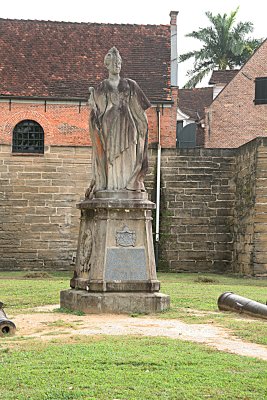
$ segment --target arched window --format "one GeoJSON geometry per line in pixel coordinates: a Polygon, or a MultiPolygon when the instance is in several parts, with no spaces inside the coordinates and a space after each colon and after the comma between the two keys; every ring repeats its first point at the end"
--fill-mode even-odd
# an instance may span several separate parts
{"type": "Polygon", "coordinates": [[[12,150],[13,153],[35,153],[44,154],[44,131],[40,124],[32,120],[23,120],[16,125],[13,131],[13,135],[12,150]]]}

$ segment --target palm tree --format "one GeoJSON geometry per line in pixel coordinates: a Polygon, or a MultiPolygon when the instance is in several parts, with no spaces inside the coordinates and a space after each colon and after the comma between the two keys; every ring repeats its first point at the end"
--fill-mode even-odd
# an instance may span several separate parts
{"type": "Polygon", "coordinates": [[[185,88],[190,88],[194,87],[210,72],[215,69],[233,69],[242,66],[262,41],[262,39],[245,39],[246,35],[254,30],[252,22],[240,22],[234,26],[236,20],[236,16],[239,9],[239,6],[236,10],[231,12],[229,16],[226,14],[213,15],[210,11],[205,13],[212,25],[206,28],[201,28],[186,35],[187,37],[191,37],[199,40],[203,43],[203,47],[199,50],[192,51],[181,55],[178,61],[183,62],[194,57],[194,69],[187,72],[187,76],[191,79],[186,83],[185,88]]]}

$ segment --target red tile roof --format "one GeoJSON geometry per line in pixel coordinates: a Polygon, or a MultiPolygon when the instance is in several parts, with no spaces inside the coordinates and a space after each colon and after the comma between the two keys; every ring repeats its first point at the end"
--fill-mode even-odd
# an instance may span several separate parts
{"type": "Polygon", "coordinates": [[[178,106],[181,111],[186,114],[191,118],[197,121],[204,117],[204,108],[209,106],[213,100],[213,87],[207,87],[205,88],[181,89],[178,92],[178,106]]]}
{"type": "Polygon", "coordinates": [[[121,54],[123,62],[121,76],[136,80],[151,101],[171,101],[170,84],[170,25],[148,25],[81,23],[0,19],[0,95],[45,97],[62,98],[88,98],[88,86],[94,86],[100,81],[107,77],[107,71],[103,64],[104,56],[112,46],[116,46],[121,54]]]}
{"type": "Polygon", "coordinates": [[[235,77],[239,70],[235,70],[214,70],[209,81],[209,84],[227,84],[235,77]]]}

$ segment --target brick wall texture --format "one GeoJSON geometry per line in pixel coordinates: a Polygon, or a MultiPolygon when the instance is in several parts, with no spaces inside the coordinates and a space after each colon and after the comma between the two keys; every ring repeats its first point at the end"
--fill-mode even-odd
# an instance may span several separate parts
{"type": "Polygon", "coordinates": [[[232,270],[233,254],[233,234],[232,230],[235,195],[234,175],[235,171],[235,150],[195,149],[165,149],[162,154],[162,187],[161,252],[160,262],[164,269],[172,271],[210,271],[223,272],[232,270]]]}
{"type": "Polygon", "coordinates": [[[253,269],[253,261],[254,223],[255,204],[256,196],[256,189],[257,149],[257,141],[253,141],[241,147],[236,157],[236,167],[235,182],[236,192],[234,214],[234,218],[235,222],[234,227],[234,270],[241,273],[250,274],[253,269]]]}
{"type": "Polygon", "coordinates": [[[237,272],[248,274],[263,275],[267,273],[267,171],[267,138],[259,138],[241,147],[237,159],[236,190],[235,221],[235,230],[234,241],[235,245],[234,252],[234,266],[237,272]]]}
{"type": "Polygon", "coordinates": [[[2,269],[70,269],[73,255],[76,251],[79,225],[79,212],[76,208],[76,203],[84,197],[84,191],[88,187],[89,177],[91,152],[88,147],[47,146],[44,156],[15,156],[10,154],[10,145],[0,145],[0,265],[2,269]]]}
{"type": "Polygon", "coordinates": [[[222,91],[207,109],[205,124],[205,147],[210,148],[236,148],[248,142],[257,137],[267,137],[267,104],[254,105],[255,93],[255,77],[267,77],[267,39],[257,50],[227,86],[222,91]]]}
{"type": "MultiPolygon", "coordinates": [[[[267,258],[266,254],[267,238],[267,139],[259,138],[237,149],[162,149],[161,185],[161,206],[159,268],[163,270],[176,271],[207,271],[222,272],[231,271],[239,273],[263,275],[267,273],[267,258]]],[[[91,148],[87,146],[46,146],[44,155],[36,156],[11,155],[11,145],[0,145],[0,269],[73,269],[72,261],[76,250],[79,225],[79,212],[74,205],[84,197],[84,192],[90,180],[91,160],[91,148]]],[[[149,149],[150,168],[146,180],[146,186],[153,201],[155,198],[156,150],[149,149]]]]}
{"type": "Polygon", "coordinates": [[[255,182],[255,197],[254,220],[254,235],[253,246],[254,250],[253,255],[253,273],[256,274],[267,275],[267,251],[266,253],[267,245],[267,138],[262,139],[257,139],[256,143],[257,145],[257,160],[255,182]]]}
{"type": "MultiPolygon", "coordinates": [[[[11,104],[6,100],[0,102],[0,144],[12,144],[12,133],[16,124],[24,120],[33,120],[39,123],[43,128],[45,135],[45,145],[78,146],[87,146],[91,144],[88,128],[89,109],[86,103],[71,102],[67,103],[48,102],[45,105],[44,101],[36,102],[24,102],[12,100],[11,104]]],[[[161,115],[161,130],[162,132],[161,139],[163,147],[176,147],[176,107],[169,105],[164,108],[160,107],[161,115]]],[[[157,142],[158,132],[156,107],[152,107],[147,110],[147,114],[149,125],[149,143],[157,142]]],[[[173,98],[177,100],[177,89],[173,89],[173,98]]]]}

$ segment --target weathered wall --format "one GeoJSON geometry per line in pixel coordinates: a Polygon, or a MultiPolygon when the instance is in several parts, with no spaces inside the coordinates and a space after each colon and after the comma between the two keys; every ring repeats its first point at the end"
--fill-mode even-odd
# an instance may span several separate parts
{"type": "MultiPolygon", "coordinates": [[[[160,269],[175,271],[214,271],[218,272],[231,271],[247,274],[267,274],[267,138],[254,140],[238,149],[225,150],[221,149],[162,149],[161,187],[160,269]]],[[[0,269],[71,269],[73,256],[76,250],[79,225],[79,211],[75,208],[76,203],[84,197],[84,192],[90,180],[91,160],[91,148],[84,146],[46,146],[44,155],[29,156],[13,155],[10,151],[10,145],[0,145],[0,269]]],[[[155,200],[156,150],[149,149],[150,168],[146,180],[146,186],[152,199],[155,200]]]]}
{"type": "Polygon", "coordinates": [[[206,112],[205,131],[205,147],[212,148],[236,148],[252,140],[257,137],[267,137],[267,104],[254,105],[255,93],[255,77],[267,77],[267,39],[265,41],[241,69],[228,85],[224,88],[212,103],[206,112]]]}
{"type": "Polygon", "coordinates": [[[73,145],[90,145],[90,140],[88,130],[88,108],[85,103],[80,105],[76,102],[49,102],[45,105],[44,101],[31,102],[27,101],[12,100],[11,104],[6,100],[1,100],[0,105],[0,144],[12,144],[12,133],[15,125],[23,120],[33,120],[39,123],[43,128],[45,136],[45,146],[54,145],[68,146],[73,145]]]}
{"type": "MultiPolygon", "coordinates": [[[[46,146],[56,145],[65,146],[87,146],[91,144],[88,128],[89,110],[86,103],[79,104],[78,102],[64,102],[48,101],[45,105],[45,101],[27,101],[13,100],[10,104],[8,100],[0,100],[0,144],[12,144],[12,132],[17,123],[29,119],[38,122],[44,130],[46,146]]],[[[175,102],[171,105],[166,105],[163,109],[160,104],[161,120],[161,128],[162,132],[161,137],[163,147],[176,147],[176,114],[177,88],[172,88],[172,96],[175,102]]],[[[149,143],[157,142],[158,131],[156,107],[151,107],[147,112],[149,127],[149,143]]]]}
{"type": "MultiPolygon", "coordinates": [[[[76,209],[76,203],[84,198],[85,191],[91,178],[91,148],[87,146],[45,146],[45,155],[12,155],[10,145],[0,145],[0,269],[58,269],[73,269],[73,260],[76,252],[78,236],[80,211],[76,209]]],[[[155,155],[151,149],[149,153],[150,165],[146,186],[150,194],[153,192],[155,168],[154,170],[155,155]]]]}
{"type": "Polygon", "coordinates": [[[76,250],[79,224],[79,212],[74,205],[83,197],[89,179],[91,150],[87,147],[46,146],[44,156],[17,156],[10,154],[10,145],[0,145],[0,268],[5,269],[65,269],[70,268],[73,254],[76,250]]]}
{"type": "Polygon", "coordinates": [[[257,138],[238,149],[237,158],[237,168],[235,181],[236,189],[236,198],[234,210],[235,211],[234,226],[234,254],[233,271],[243,274],[262,275],[267,275],[267,138],[257,138]]]}
{"type": "Polygon", "coordinates": [[[233,251],[233,209],[235,194],[234,176],[235,172],[235,150],[197,149],[167,149],[162,151],[162,185],[161,254],[160,265],[165,269],[172,271],[211,271],[224,272],[232,269],[233,251]]]}
{"type": "Polygon", "coordinates": [[[254,146],[257,146],[257,154],[255,184],[254,182],[255,190],[254,221],[254,240],[253,263],[253,269],[251,269],[251,274],[267,275],[267,138],[259,138],[254,141],[254,146]]]}
{"type": "Polygon", "coordinates": [[[251,274],[253,271],[254,236],[254,228],[256,188],[257,149],[257,141],[255,140],[246,144],[239,148],[236,158],[236,165],[235,186],[236,186],[234,214],[234,257],[233,268],[235,272],[247,274],[251,274]]]}

